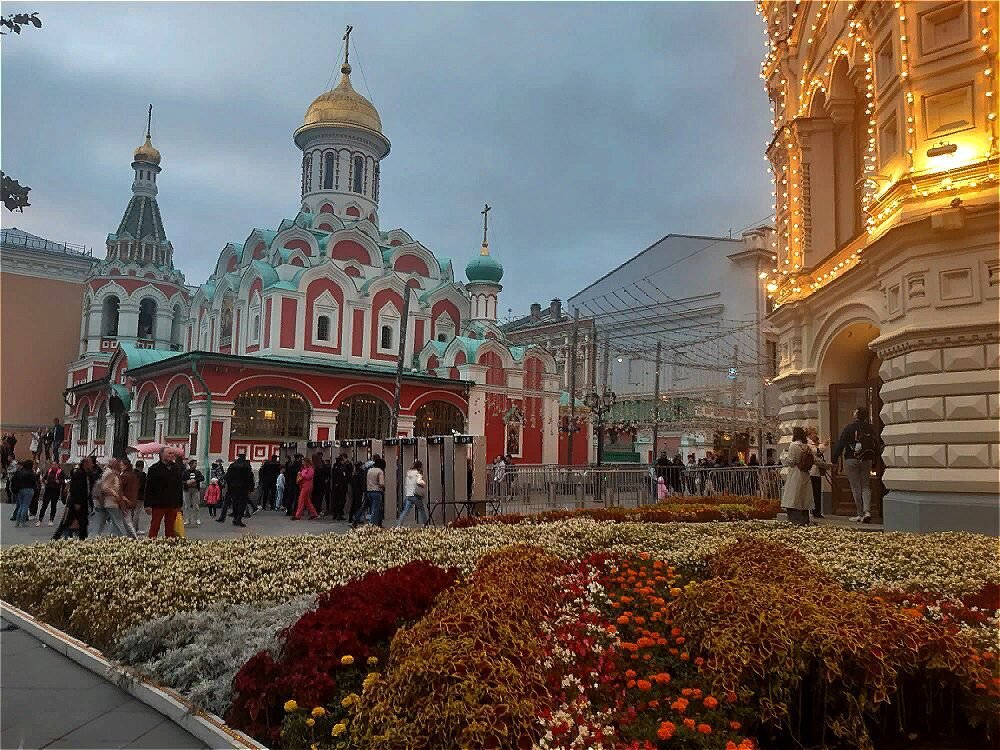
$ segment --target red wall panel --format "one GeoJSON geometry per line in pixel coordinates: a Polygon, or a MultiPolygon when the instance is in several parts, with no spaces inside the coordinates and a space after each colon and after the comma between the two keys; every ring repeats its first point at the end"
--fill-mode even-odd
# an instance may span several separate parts
{"type": "Polygon", "coordinates": [[[297,300],[293,298],[282,298],[281,305],[280,337],[279,344],[281,348],[291,349],[295,347],[296,324],[297,310],[297,300]]]}

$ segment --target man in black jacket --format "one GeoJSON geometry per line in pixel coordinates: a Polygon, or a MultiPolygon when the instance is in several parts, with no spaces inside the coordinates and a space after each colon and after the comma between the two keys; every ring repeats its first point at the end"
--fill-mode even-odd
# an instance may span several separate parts
{"type": "Polygon", "coordinates": [[[276,498],[276,484],[278,475],[281,471],[281,467],[277,455],[272,455],[259,469],[259,478],[261,507],[265,510],[276,510],[275,502],[276,498]]]}
{"type": "Polygon", "coordinates": [[[313,457],[314,477],[312,500],[313,504],[320,516],[330,512],[329,501],[331,470],[331,466],[325,459],[322,452],[316,452],[313,457]]]}
{"type": "Polygon", "coordinates": [[[351,464],[347,460],[346,454],[339,454],[331,470],[331,479],[332,505],[331,510],[334,520],[343,520],[347,492],[350,481],[350,472],[351,464]]]}
{"type": "Polygon", "coordinates": [[[298,489],[297,478],[303,467],[303,454],[295,454],[293,462],[285,468],[286,479],[284,495],[284,501],[286,508],[286,515],[290,516],[294,514],[296,508],[298,496],[298,489]]]}
{"type": "Polygon", "coordinates": [[[176,448],[166,447],[161,449],[159,461],[151,466],[146,475],[145,499],[144,504],[148,513],[152,516],[148,536],[153,539],[158,536],[160,523],[164,521],[166,537],[174,537],[177,514],[183,504],[183,465],[178,461],[179,453],[176,448]]]}
{"type": "Polygon", "coordinates": [[[233,506],[233,526],[244,527],[243,518],[250,493],[254,488],[254,477],[252,469],[245,455],[241,453],[237,456],[237,460],[227,469],[226,482],[229,496],[233,506]]]}
{"type": "Polygon", "coordinates": [[[67,504],[67,510],[52,539],[61,539],[76,521],[78,536],[81,540],[87,538],[89,517],[89,507],[91,492],[91,463],[89,458],[84,458],[71,473],[69,485],[69,494],[67,504]]]}

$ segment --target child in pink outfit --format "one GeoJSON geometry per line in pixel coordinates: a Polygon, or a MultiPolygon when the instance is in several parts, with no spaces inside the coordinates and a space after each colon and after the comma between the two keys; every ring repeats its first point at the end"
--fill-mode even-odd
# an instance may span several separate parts
{"type": "Polygon", "coordinates": [[[209,485],[206,490],[204,499],[209,509],[209,513],[211,517],[216,517],[217,506],[221,500],[221,489],[217,478],[212,478],[209,485]]]}
{"type": "Polygon", "coordinates": [[[293,520],[301,519],[303,512],[308,510],[310,514],[310,520],[317,518],[319,515],[312,503],[311,499],[313,488],[315,470],[313,469],[311,458],[307,457],[303,460],[303,467],[298,475],[297,482],[299,490],[297,509],[293,520]]]}

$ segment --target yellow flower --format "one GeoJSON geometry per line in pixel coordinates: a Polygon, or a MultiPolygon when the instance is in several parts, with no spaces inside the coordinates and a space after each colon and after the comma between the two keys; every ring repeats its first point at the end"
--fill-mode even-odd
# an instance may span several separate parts
{"type": "Polygon", "coordinates": [[[294,700],[288,700],[284,705],[285,712],[295,712],[298,708],[297,702],[294,700]]]}
{"type": "Polygon", "coordinates": [[[317,718],[323,717],[326,713],[324,708],[318,706],[313,709],[311,713],[312,717],[317,718]]]}
{"type": "Polygon", "coordinates": [[[376,666],[378,663],[378,658],[373,655],[368,657],[367,662],[368,666],[376,666]]]}
{"type": "Polygon", "coordinates": [[[314,719],[310,717],[306,719],[306,725],[310,727],[314,726],[315,724],[315,719],[314,719]]]}
{"type": "Polygon", "coordinates": [[[362,687],[366,690],[373,684],[377,681],[380,675],[378,672],[370,672],[366,677],[363,682],[362,687]]]}
{"type": "Polygon", "coordinates": [[[310,743],[310,750],[318,750],[318,746],[316,743],[312,743],[311,745],[310,743]]]}
{"type": "Polygon", "coordinates": [[[349,708],[353,705],[359,703],[359,696],[354,693],[349,693],[342,701],[342,707],[349,708]]]}
{"type": "Polygon", "coordinates": [[[333,726],[331,732],[331,736],[337,737],[342,734],[346,731],[347,727],[346,723],[341,722],[333,726]]]}
{"type": "Polygon", "coordinates": [[[350,665],[354,663],[354,657],[350,655],[344,655],[341,659],[341,665],[350,665]]]}

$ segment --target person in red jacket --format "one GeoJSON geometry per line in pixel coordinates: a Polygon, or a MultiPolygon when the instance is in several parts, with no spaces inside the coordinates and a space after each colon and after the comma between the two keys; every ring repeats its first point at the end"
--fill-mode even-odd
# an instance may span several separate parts
{"type": "Polygon", "coordinates": [[[214,518],[216,514],[218,504],[221,502],[222,492],[218,478],[212,477],[205,492],[204,500],[209,510],[209,515],[214,518]]]}

